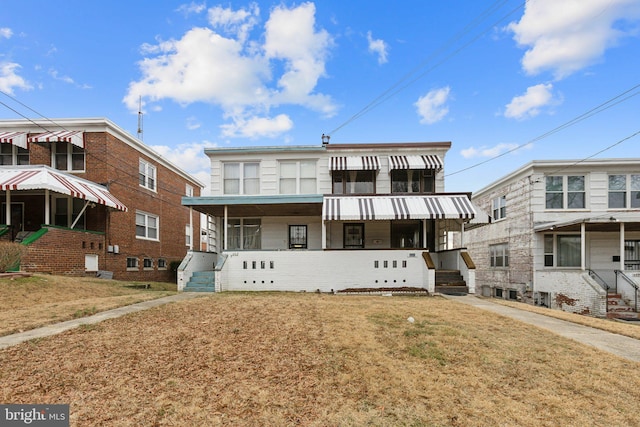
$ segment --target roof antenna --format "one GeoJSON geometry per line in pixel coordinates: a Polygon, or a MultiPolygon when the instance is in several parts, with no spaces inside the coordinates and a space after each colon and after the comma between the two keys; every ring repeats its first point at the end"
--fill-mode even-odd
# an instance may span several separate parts
{"type": "Polygon", "coordinates": [[[138,139],[143,140],[143,114],[141,110],[141,95],[139,98],[138,124],[137,133],[138,139]]]}

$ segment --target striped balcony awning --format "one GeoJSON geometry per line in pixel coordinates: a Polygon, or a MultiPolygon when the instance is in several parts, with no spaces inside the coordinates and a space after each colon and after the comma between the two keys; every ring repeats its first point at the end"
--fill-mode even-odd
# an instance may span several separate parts
{"type": "Polygon", "coordinates": [[[48,190],[110,207],[122,211],[127,211],[127,207],[108,191],[106,187],[78,177],[64,173],[44,165],[0,167],[0,191],[15,190],[48,190]]]}
{"type": "Polygon", "coordinates": [[[442,169],[443,163],[439,156],[435,155],[416,155],[412,156],[392,155],[389,159],[390,170],[403,169],[433,169],[437,170],[442,169]]]}
{"type": "Polygon", "coordinates": [[[0,132],[0,143],[7,143],[12,144],[24,149],[28,149],[27,136],[26,132],[0,132]]]}
{"type": "Polygon", "coordinates": [[[81,148],[84,148],[84,131],[68,131],[64,130],[62,131],[57,131],[38,134],[33,135],[28,138],[28,142],[43,143],[66,142],[70,143],[81,148]]]}
{"type": "Polygon", "coordinates": [[[380,170],[380,162],[378,156],[343,156],[341,157],[331,157],[330,162],[330,171],[351,170],[380,170]]]}
{"type": "Polygon", "coordinates": [[[477,213],[472,203],[466,195],[424,195],[422,196],[365,196],[347,197],[325,196],[323,204],[323,220],[390,220],[413,219],[473,219],[477,213]]]}

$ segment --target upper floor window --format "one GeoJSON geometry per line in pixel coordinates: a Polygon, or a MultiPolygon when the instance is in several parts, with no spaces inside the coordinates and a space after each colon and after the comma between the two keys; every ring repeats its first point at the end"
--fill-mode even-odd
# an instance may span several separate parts
{"type": "Polygon", "coordinates": [[[259,162],[248,162],[246,163],[224,163],[223,168],[223,190],[224,194],[259,194],[260,189],[259,170],[259,162]]]}
{"type": "Polygon", "coordinates": [[[375,170],[335,170],[332,172],[333,194],[375,194],[375,170]]]}
{"type": "Polygon", "coordinates": [[[414,169],[395,169],[391,171],[391,189],[392,193],[433,193],[435,189],[435,171],[431,169],[418,170],[414,169]]]}
{"type": "Polygon", "coordinates": [[[140,158],[139,163],[139,185],[153,191],[156,191],[156,184],[157,180],[156,173],[157,175],[156,167],[150,163],[140,158]]]}
{"type": "Polygon", "coordinates": [[[502,219],[506,217],[506,197],[505,195],[492,199],[492,215],[494,220],[502,219]]]}
{"type": "Polygon", "coordinates": [[[29,165],[29,152],[28,150],[9,143],[0,143],[0,165],[29,165]]]}
{"type": "Polygon", "coordinates": [[[640,207],[640,175],[631,174],[633,175],[609,175],[608,180],[608,207],[613,209],[618,208],[636,208],[640,207]]]}
{"type": "Polygon", "coordinates": [[[490,259],[490,263],[491,267],[509,267],[509,248],[507,243],[503,243],[499,244],[489,245],[490,259]]]}
{"type": "Polygon", "coordinates": [[[192,185],[186,184],[185,191],[185,195],[188,197],[193,197],[194,195],[194,189],[192,185]]]}
{"type": "Polygon", "coordinates": [[[85,171],[85,149],[69,142],[57,142],[52,144],[52,162],[54,168],[63,171],[85,171]]]}
{"type": "Polygon", "coordinates": [[[280,194],[314,194],[317,192],[316,175],[316,160],[302,160],[300,161],[279,161],[280,183],[280,194]]]}
{"type": "Polygon", "coordinates": [[[154,240],[158,240],[159,233],[158,232],[159,222],[159,218],[154,215],[138,211],[136,213],[136,237],[146,239],[154,240]]]}
{"type": "Polygon", "coordinates": [[[545,205],[547,209],[582,209],[586,207],[585,182],[585,176],[546,176],[546,203],[545,205]]]}

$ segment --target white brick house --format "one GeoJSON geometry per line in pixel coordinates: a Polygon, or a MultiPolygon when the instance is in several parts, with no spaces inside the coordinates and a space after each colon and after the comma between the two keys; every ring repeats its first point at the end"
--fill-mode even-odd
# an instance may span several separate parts
{"type": "Polygon", "coordinates": [[[612,308],[608,303],[607,294],[617,293],[635,310],[640,280],[640,159],[610,159],[606,160],[566,161],[533,161],[474,193],[472,200],[477,206],[488,211],[492,217],[491,224],[468,228],[465,234],[468,248],[476,264],[477,292],[482,295],[521,300],[577,313],[605,316],[612,308]]]}
{"type": "Polygon", "coordinates": [[[436,269],[459,270],[470,291],[474,290],[474,271],[464,261],[464,248],[452,248],[446,237],[453,232],[461,233],[463,223],[477,220],[479,216],[467,193],[444,193],[444,159],[452,143],[327,144],[312,146],[248,147],[242,148],[212,148],[204,150],[211,160],[211,196],[183,198],[183,204],[208,216],[215,230],[209,240],[215,253],[190,252],[178,271],[178,287],[182,290],[195,275],[214,270],[207,280],[215,280],[215,290],[273,290],[329,292],[355,288],[419,288],[434,292],[436,269]]]}

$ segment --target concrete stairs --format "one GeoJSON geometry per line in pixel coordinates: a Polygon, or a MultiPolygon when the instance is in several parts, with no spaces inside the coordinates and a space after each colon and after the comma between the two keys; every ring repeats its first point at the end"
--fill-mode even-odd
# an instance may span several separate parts
{"type": "Polygon", "coordinates": [[[193,273],[189,281],[185,286],[183,290],[185,292],[215,292],[215,271],[201,271],[199,272],[193,272],[193,273]]]}
{"type": "Polygon", "coordinates": [[[607,298],[607,318],[613,319],[634,320],[639,320],[640,318],[632,305],[629,305],[621,296],[621,294],[615,293],[608,293],[607,298]]]}
{"type": "Polygon", "coordinates": [[[459,270],[436,270],[435,275],[435,292],[450,295],[468,294],[468,288],[459,270]]]}

